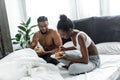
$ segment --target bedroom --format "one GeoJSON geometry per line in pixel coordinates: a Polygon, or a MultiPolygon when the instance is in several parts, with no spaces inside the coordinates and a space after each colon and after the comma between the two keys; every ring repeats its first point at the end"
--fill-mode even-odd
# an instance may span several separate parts
{"type": "MultiPolygon", "coordinates": [[[[106,0],[108,1],[100,0],[93,0],[93,2],[91,1],[85,0],[83,1],[84,0],[79,1],[81,0],[74,0],[78,3],[76,4],[80,9],[76,8],[72,11],[72,8],[76,7],[74,6],[75,2],[73,0],[69,1],[68,0],[64,1],[63,0],[57,1],[53,0],[54,2],[49,1],[51,2],[46,3],[46,0],[43,1],[43,3],[39,0],[39,2],[37,2],[37,0],[36,1],[36,2],[32,0],[31,1],[27,0],[25,1],[29,3],[26,3],[26,11],[28,11],[29,12],[25,12],[24,8],[21,8],[25,6],[25,2],[22,2],[22,0],[19,0],[18,2],[15,0],[12,1],[12,4],[11,1],[7,0],[5,0],[7,5],[6,8],[7,8],[7,12],[11,14],[8,14],[8,20],[10,28],[11,37],[15,37],[14,36],[17,30],[17,28],[15,29],[16,25],[17,27],[21,21],[22,20],[26,20],[27,18],[27,17],[31,16],[32,18],[32,22],[33,20],[32,24],[36,24],[36,18],[39,16],[44,14],[50,18],[50,28],[54,28],[55,30],[56,21],[58,21],[59,14],[63,13],[67,15],[73,20],[81,19],[83,18],[87,18],[95,16],[110,16],[119,15],[120,11],[117,9],[119,6],[119,2],[114,2],[114,0],[106,0]],[[39,11],[38,9],[37,10],[39,4],[39,7],[40,5],[43,6],[39,8],[40,10],[40,11],[40,12],[35,12],[38,11],[39,11]],[[50,7],[51,10],[54,10],[52,11],[50,11],[46,9],[47,8],[50,7]],[[41,4],[45,4],[45,8],[45,9],[43,8],[44,5],[41,4]],[[53,5],[55,6],[50,6],[49,3],[53,5]],[[73,6],[69,8],[70,5],[72,5],[73,6]],[[83,9],[82,9],[81,8],[80,6],[81,6],[82,6],[83,9]],[[55,18],[53,21],[53,17],[55,17],[55,18]],[[79,3],[79,2],[82,3],[81,5],[79,3]],[[36,4],[34,7],[33,4],[36,4]],[[42,13],[41,14],[41,9],[42,11],[43,9],[42,13]],[[60,5],[61,3],[62,5],[62,6],[60,5]],[[63,6],[67,5],[66,6],[66,7],[63,6]],[[100,8],[101,6],[102,8],[102,9],[100,8]],[[21,9],[20,10],[20,11],[17,10],[21,9]],[[71,4],[66,4],[69,3],[71,4]],[[53,7],[56,6],[58,7],[53,7]],[[34,10],[34,11],[30,11],[33,10],[34,10]],[[83,10],[84,11],[80,11],[82,10],[83,10]],[[35,14],[37,15],[32,15],[35,14]],[[100,5],[99,3],[100,1],[100,5]],[[87,3],[87,7],[86,5],[87,3]],[[78,11],[76,11],[77,9],[78,11]],[[73,13],[74,11],[75,13],[73,13]],[[79,12],[77,13],[75,12],[79,12]],[[12,10],[14,11],[11,11],[12,10]],[[47,14],[48,13],[50,14],[47,14]],[[20,14],[22,15],[19,15],[20,14]],[[55,27],[52,27],[53,26],[55,27]]],[[[119,37],[118,32],[119,32],[119,28],[117,27],[113,28],[110,29],[112,29],[116,31],[116,32],[113,31],[115,35],[116,36],[112,36],[112,41],[116,39],[113,38],[119,37]]],[[[12,51],[8,49],[11,49],[10,45],[8,45],[9,40],[8,42],[7,40],[3,38],[5,41],[5,43],[2,45],[6,45],[8,46],[3,46],[5,47],[5,51],[7,52],[12,51]],[[9,46],[10,48],[7,47],[9,46]]],[[[118,18],[114,18],[116,21],[113,23],[116,24],[115,22],[117,21],[118,24],[116,25],[119,25],[118,20],[120,19],[118,18]]],[[[6,24],[3,21],[2,25],[6,24]]],[[[115,40],[119,41],[119,38],[118,38],[115,40]]],[[[100,34],[97,33],[98,37],[100,34]]],[[[3,28],[2,30],[4,32],[5,32],[3,28]]],[[[110,33],[108,32],[107,32],[105,33],[110,33]]],[[[1,17],[3,16],[2,14],[1,17]]],[[[8,38],[9,34],[7,37],[8,38]]],[[[102,18],[101,20],[103,20],[102,18]]],[[[95,25],[94,23],[93,25],[95,25]]],[[[5,34],[4,36],[6,36],[5,34]]],[[[35,30],[36,32],[36,29],[35,30]]]]}

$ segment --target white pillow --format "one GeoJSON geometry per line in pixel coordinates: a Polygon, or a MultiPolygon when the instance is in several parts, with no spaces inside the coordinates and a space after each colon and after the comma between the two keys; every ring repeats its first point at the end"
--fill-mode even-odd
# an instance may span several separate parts
{"type": "Polygon", "coordinates": [[[64,47],[69,47],[74,46],[74,45],[72,41],[70,41],[66,42],[63,46],[64,47]]]}
{"type": "Polygon", "coordinates": [[[98,48],[98,53],[101,54],[111,54],[109,55],[114,54],[120,54],[120,42],[106,42],[102,43],[96,44],[97,50],[98,48]]]}

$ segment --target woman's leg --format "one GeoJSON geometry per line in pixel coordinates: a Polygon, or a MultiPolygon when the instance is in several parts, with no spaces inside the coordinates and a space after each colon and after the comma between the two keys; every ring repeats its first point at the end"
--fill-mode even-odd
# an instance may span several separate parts
{"type": "Polygon", "coordinates": [[[96,65],[94,63],[90,62],[88,64],[78,63],[74,63],[69,66],[68,71],[69,69],[69,74],[74,75],[78,74],[83,73],[89,72],[95,69],[96,67],[96,65]]]}

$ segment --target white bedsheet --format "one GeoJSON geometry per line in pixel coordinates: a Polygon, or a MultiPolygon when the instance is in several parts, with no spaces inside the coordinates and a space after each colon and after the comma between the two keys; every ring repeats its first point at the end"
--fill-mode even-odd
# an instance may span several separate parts
{"type": "Polygon", "coordinates": [[[116,80],[116,79],[120,74],[120,55],[100,55],[101,60],[101,64],[100,68],[97,68],[97,69],[93,71],[88,73],[75,76],[71,76],[69,75],[67,70],[65,69],[63,69],[59,70],[58,67],[52,64],[49,64],[41,58],[38,57],[34,50],[27,48],[29,49],[25,49],[18,51],[16,51],[12,53],[4,58],[0,60],[0,80],[116,80]]]}
{"type": "Polygon", "coordinates": [[[120,55],[100,55],[101,60],[101,64],[100,68],[97,68],[97,69],[93,71],[88,73],[75,76],[72,76],[68,75],[68,71],[62,70],[61,71],[62,76],[66,79],[64,80],[116,80],[117,78],[120,74],[120,55]]]}

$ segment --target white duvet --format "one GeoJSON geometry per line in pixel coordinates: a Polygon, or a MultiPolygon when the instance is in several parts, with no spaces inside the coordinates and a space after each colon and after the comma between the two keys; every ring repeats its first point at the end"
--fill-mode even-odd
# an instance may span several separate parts
{"type": "Polygon", "coordinates": [[[101,60],[101,64],[100,68],[97,69],[91,72],[84,74],[83,74],[76,76],[70,76],[68,75],[68,71],[64,69],[59,71],[58,67],[54,66],[56,65],[46,63],[42,58],[39,58],[34,50],[27,48],[22,50],[16,51],[10,54],[4,58],[0,60],[0,80],[116,80],[116,79],[120,74],[120,55],[100,55],[101,60]],[[61,75],[62,73],[62,77],[61,75]]]}
{"type": "Polygon", "coordinates": [[[39,58],[34,50],[28,48],[26,49],[21,50],[17,51],[16,51],[10,54],[4,58],[0,60],[0,80],[64,80],[60,74],[59,73],[59,69],[55,66],[51,64],[46,63],[42,58],[39,58]]]}

